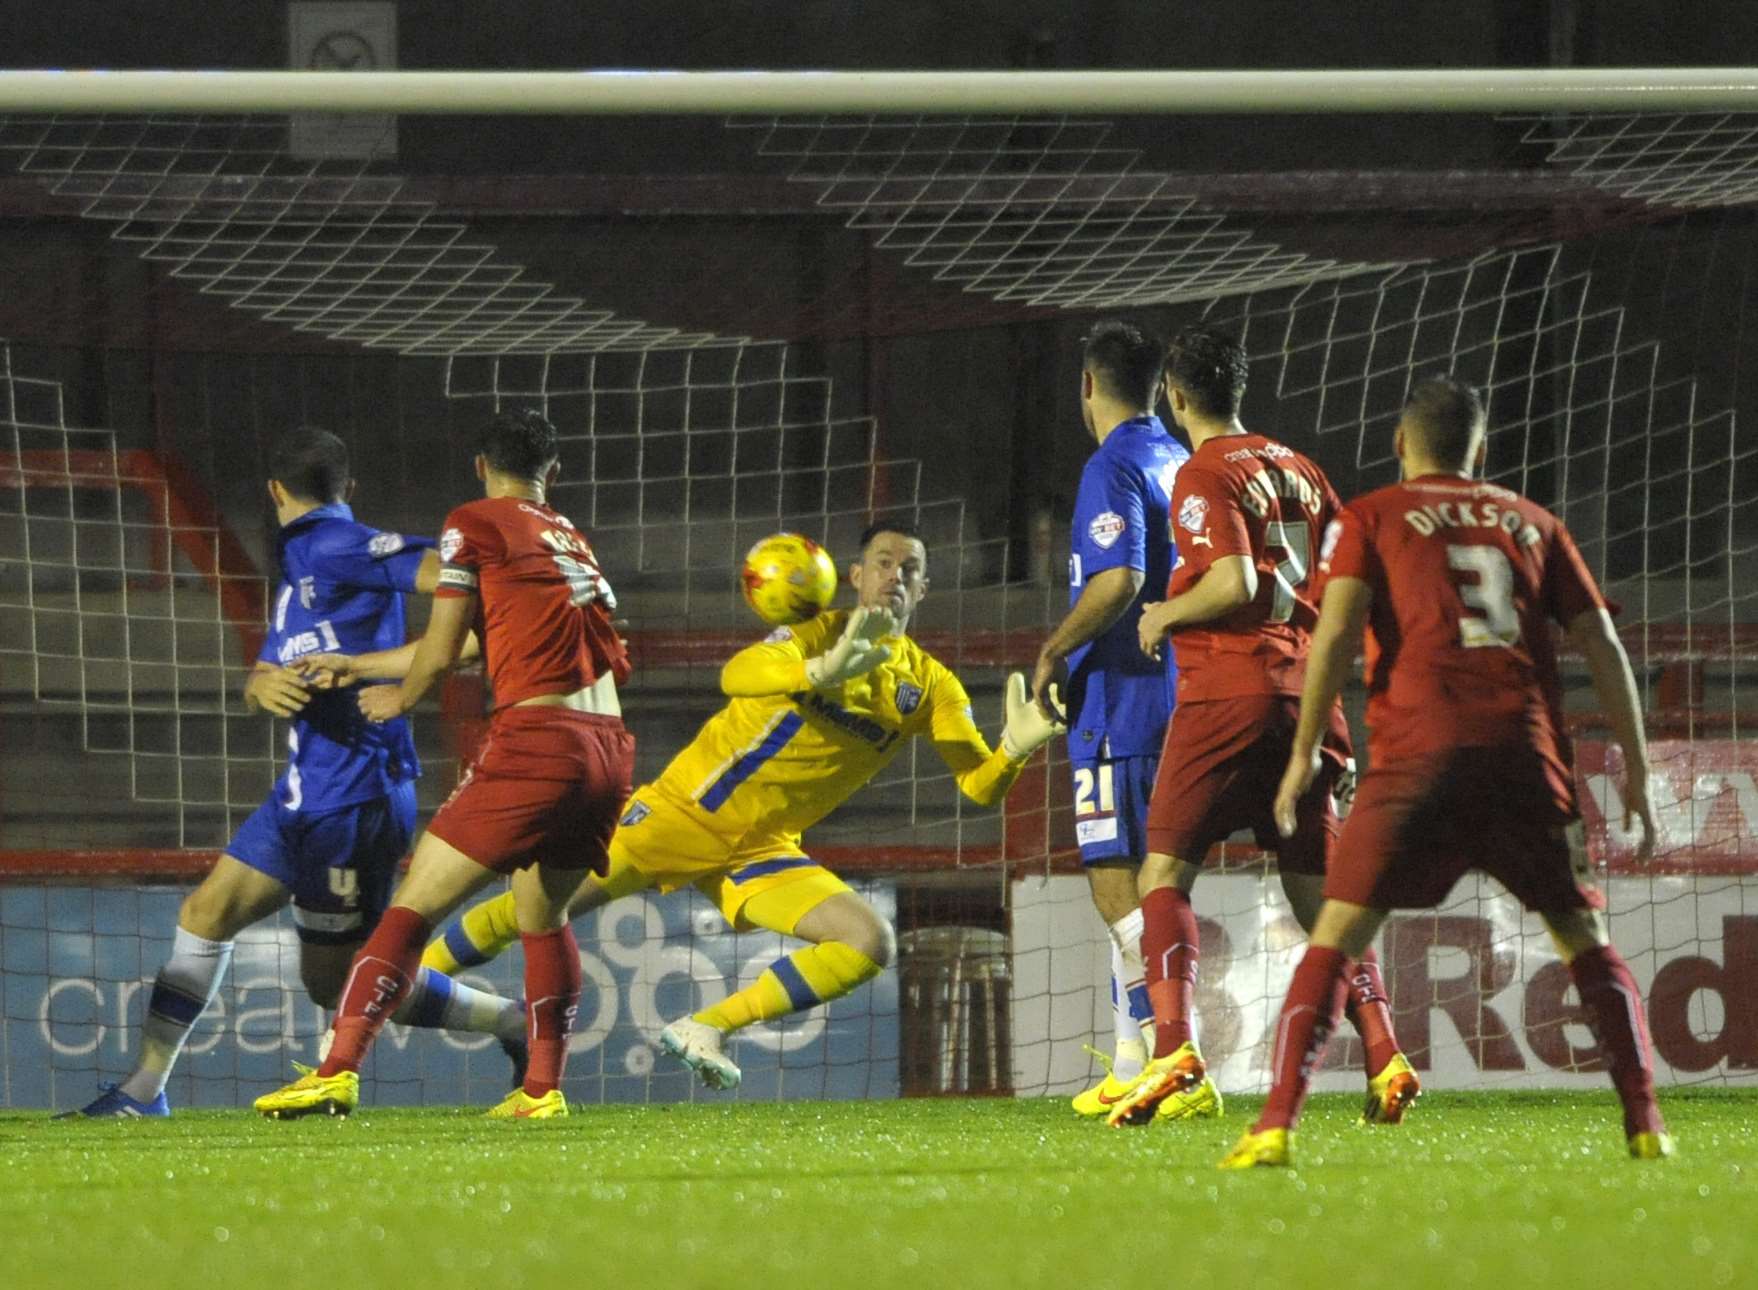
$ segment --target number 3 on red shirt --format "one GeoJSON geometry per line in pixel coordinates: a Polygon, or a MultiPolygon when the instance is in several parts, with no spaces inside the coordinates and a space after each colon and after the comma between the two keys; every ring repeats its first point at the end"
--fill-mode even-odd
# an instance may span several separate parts
{"type": "Polygon", "coordinates": [[[1463,606],[1482,612],[1480,617],[1462,613],[1459,624],[1461,643],[1465,648],[1506,647],[1516,645],[1520,639],[1520,622],[1513,598],[1513,574],[1508,558],[1502,550],[1491,546],[1447,544],[1448,565],[1456,572],[1477,574],[1476,584],[1454,580],[1463,606]]]}

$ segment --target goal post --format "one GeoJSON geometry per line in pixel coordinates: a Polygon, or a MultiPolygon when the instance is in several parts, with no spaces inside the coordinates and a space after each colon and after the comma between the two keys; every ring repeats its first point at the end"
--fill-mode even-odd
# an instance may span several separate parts
{"type": "MultiPolygon", "coordinates": [[[[473,490],[467,435],[496,408],[539,406],[563,436],[556,504],[591,534],[624,610],[636,672],[624,702],[649,779],[717,706],[720,663],[765,631],[741,606],[734,571],[751,542],[783,527],[821,539],[845,567],[873,516],[903,518],[925,534],[932,589],[911,632],[964,679],[985,732],[999,728],[1004,676],[1029,664],[1068,600],[1062,567],[1075,482],[1089,448],[1078,410],[1079,337],[1095,318],[1124,314],[1163,332],[1203,319],[1240,334],[1253,360],[1245,421],[1310,453],[1347,497],[1395,478],[1390,427],[1415,376],[1450,369],[1488,393],[1491,476],[1560,513],[1615,600],[1653,735],[1660,855],[1642,866],[1621,829],[1617,762],[1578,660],[1566,676],[1587,835],[1616,936],[1645,990],[1665,1083],[1751,1083],[1758,1059],[1740,1019],[1758,1010],[1758,446],[1748,296],[1758,273],[1758,71],[1637,70],[1446,73],[0,73],[0,448],[0,1076],[9,1105],[69,1105],[128,1068],[141,1007],[183,894],[271,786],[286,728],[243,711],[237,689],[263,631],[274,554],[262,495],[269,446],[294,423],[324,424],[351,444],[359,516],[382,529],[425,534],[473,490]],[[405,112],[395,157],[308,156],[280,113],[405,112]]],[[[998,813],[968,804],[931,748],[919,744],[806,838],[812,854],[852,879],[900,930],[898,969],[828,1009],[742,1038],[743,1097],[876,1097],[937,1092],[1068,1094],[1092,1078],[1082,1043],[1109,1046],[1105,940],[1076,859],[1066,750],[1035,763],[998,813]]],[[[1491,884],[1467,881],[1439,911],[1393,919],[1380,942],[1400,1034],[1442,1087],[1597,1086],[1597,1054],[1541,929],[1491,884]]],[[[657,1024],[749,981],[779,947],[683,895],[625,902],[580,926],[587,989],[567,1091],[581,1101],[693,1097],[689,1079],[656,1060],[657,1024]]],[[[1264,1087],[1267,1033],[1301,941],[1262,856],[1236,838],[1195,892],[1204,946],[1198,1029],[1225,1088],[1264,1087]]],[[[178,1105],[245,1103],[310,1051],[323,1019],[300,991],[291,921],[256,928],[171,1088],[178,1105]]],[[[380,1101],[483,1101],[505,1075],[494,1049],[399,1032],[366,1072],[380,1101]]],[[[462,674],[416,716],[424,811],[442,800],[483,719],[481,678],[462,674]]],[[[1354,1053],[1338,1044],[1325,1081],[1352,1088],[1354,1053]]],[[[480,983],[516,989],[516,963],[501,962],[480,983]]]]}
{"type": "Polygon", "coordinates": [[[1676,112],[1758,110],[1758,69],[1724,68],[1109,71],[668,71],[658,70],[498,71],[0,70],[0,112],[239,113],[304,112],[533,115],[558,114],[886,115],[933,114],[1126,114],[1676,112]]]}

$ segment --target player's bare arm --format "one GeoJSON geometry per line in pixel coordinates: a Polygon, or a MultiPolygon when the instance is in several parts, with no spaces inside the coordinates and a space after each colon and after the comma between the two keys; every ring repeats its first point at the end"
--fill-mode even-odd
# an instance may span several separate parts
{"type": "Polygon", "coordinates": [[[244,703],[250,712],[266,711],[277,718],[291,718],[304,708],[311,698],[311,687],[304,677],[294,670],[259,661],[247,677],[243,692],[244,703]]]}
{"type": "Polygon", "coordinates": [[[1062,715],[1048,707],[1047,687],[1058,678],[1059,667],[1069,654],[1092,641],[1115,623],[1126,611],[1143,584],[1144,576],[1142,570],[1121,566],[1091,575],[1076,603],[1044,642],[1039,652],[1030,683],[1031,697],[1047,717],[1058,718],[1062,715]]]}
{"type": "Polygon", "coordinates": [[[438,678],[458,663],[475,615],[479,597],[472,594],[437,598],[434,602],[426,632],[416,647],[414,658],[401,684],[372,686],[362,691],[358,701],[361,712],[371,721],[382,722],[404,714],[414,707],[438,678]]]}
{"type": "Polygon", "coordinates": [[[1648,788],[1648,754],[1638,695],[1627,655],[1606,609],[1597,608],[1578,614],[1566,628],[1572,644],[1584,655],[1600,707],[1623,754],[1625,777],[1622,793],[1624,808],[1623,827],[1627,834],[1638,820],[1642,828],[1637,853],[1642,860],[1652,856],[1655,828],[1648,788]]]}
{"type": "Polygon", "coordinates": [[[415,578],[415,587],[417,592],[424,595],[431,595],[438,586],[442,562],[437,550],[430,548],[425,552],[417,570],[415,578]]]}
{"type": "MultiPolygon", "coordinates": [[[[351,655],[336,653],[316,653],[303,656],[293,663],[293,670],[316,689],[345,688],[362,682],[402,680],[413,666],[420,641],[411,641],[394,649],[351,655]]],[[[461,665],[480,659],[481,643],[473,631],[468,634],[455,665],[461,665]]]]}
{"type": "Polygon", "coordinates": [[[1275,799],[1274,814],[1278,829],[1286,837],[1293,837],[1297,826],[1297,805],[1319,772],[1320,746],[1332,709],[1346,681],[1371,610],[1373,595],[1370,585],[1360,578],[1336,577],[1327,583],[1308,658],[1299,716],[1289,761],[1275,799]]]}
{"type": "Polygon", "coordinates": [[[1219,619],[1250,603],[1256,595],[1258,583],[1257,569],[1249,556],[1230,555],[1216,559],[1200,579],[1185,592],[1168,600],[1146,604],[1139,626],[1139,640],[1143,652],[1154,658],[1159,658],[1168,634],[1179,629],[1219,619]]]}

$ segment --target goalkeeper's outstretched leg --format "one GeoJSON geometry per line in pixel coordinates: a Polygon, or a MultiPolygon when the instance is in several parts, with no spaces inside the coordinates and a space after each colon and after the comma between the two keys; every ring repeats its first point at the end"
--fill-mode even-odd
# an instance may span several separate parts
{"type": "MultiPolygon", "coordinates": [[[[801,854],[754,858],[694,884],[719,907],[729,925],[741,931],[759,927],[809,942],[775,961],[749,986],[665,1028],[659,1045],[697,1071],[710,1088],[731,1089],[741,1081],[740,1069],[725,1053],[725,1039],[740,1029],[840,998],[878,975],[895,960],[896,940],[892,926],[838,877],[801,854]]],[[[427,945],[422,966],[440,972],[463,970],[489,961],[516,941],[511,893],[504,893],[473,908],[427,945]]],[[[653,880],[614,848],[611,870],[605,878],[590,878],[569,904],[569,918],[577,918],[652,885],[653,880]]]]}
{"type": "Polygon", "coordinates": [[[721,881],[720,904],[730,923],[737,928],[760,927],[807,941],[807,945],[773,961],[752,984],[670,1026],[662,1033],[662,1046],[696,1071],[710,1088],[733,1088],[741,1078],[737,1065],[724,1053],[725,1038],[757,1022],[774,1020],[842,997],[878,975],[895,960],[896,940],[892,925],[834,874],[801,858],[802,863],[778,872],[766,882],[761,876],[741,884],[739,876],[759,869],[762,862],[745,866],[721,881]],[[737,887],[765,883],[761,889],[745,895],[737,887]]]}

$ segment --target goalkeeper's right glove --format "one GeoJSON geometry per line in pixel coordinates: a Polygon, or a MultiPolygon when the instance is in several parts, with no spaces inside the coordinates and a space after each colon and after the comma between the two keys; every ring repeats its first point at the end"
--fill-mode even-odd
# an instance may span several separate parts
{"type": "Polygon", "coordinates": [[[890,656],[890,648],[878,642],[896,632],[896,620],[888,610],[857,607],[850,614],[841,637],[825,652],[805,662],[806,680],[815,689],[832,688],[870,671],[890,656]]]}
{"type": "MultiPolygon", "coordinates": [[[[1024,674],[1016,672],[1009,676],[1004,692],[1005,722],[1001,737],[1001,746],[1007,757],[1016,762],[1022,762],[1055,735],[1066,731],[1066,724],[1051,719],[1028,695],[1024,674]]],[[[1062,700],[1057,686],[1052,683],[1045,690],[1051,707],[1059,711],[1063,710],[1062,700]]]]}

